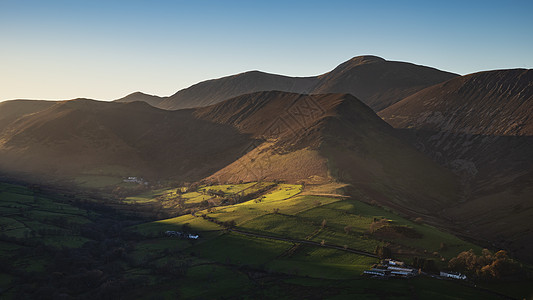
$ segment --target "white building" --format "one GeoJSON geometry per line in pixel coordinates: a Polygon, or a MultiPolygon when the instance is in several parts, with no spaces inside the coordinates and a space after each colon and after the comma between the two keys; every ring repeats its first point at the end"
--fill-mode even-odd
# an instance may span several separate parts
{"type": "Polygon", "coordinates": [[[406,264],[402,261],[400,261],[389,259],[384,259],[383,262],[384,265],[400,266],[404,266],[406,264]]]}
{"type": "Polygon", "coordinates": [[[441,277],[452,278],[454,279],[465,280],[467,279],[466,275],[460,273],[452,272],[445,272],[441,271],[440,274],[441,277]]]}
{"type": "Polygon", "coordinates": [[[385,276],[389,275],[390,271],[389,271],[385,269],[381,269],[373,268],[374,269],[366,270],[362,273],[369,275],[380,276],[385,276]]]}
{"type": "Polygon", "coordinates": [[[197,234],[190,234],[184,233],[177,231],[166,231],[165,234],[170,237],[177,237],[191,239],[195,239],[195,240],[199,238],[199,235],[197,234]]]}

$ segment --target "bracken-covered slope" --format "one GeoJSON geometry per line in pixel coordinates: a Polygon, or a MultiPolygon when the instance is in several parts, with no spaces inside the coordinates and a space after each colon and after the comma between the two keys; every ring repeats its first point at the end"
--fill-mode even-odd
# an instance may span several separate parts
{"type": "Polygon", "coordinates": [[[340,65],[332,71],[319,76],[311,77],[290,77],[254,71],[201,82],[190,87],[179,91],[170,97],[139,97],[134,94],[118,100],[123,102],[135,100],[144,101],[161,108],[171,110],[207,106],[238,96],[259,91],[269,91],[274,90],[307,94],[344,93],[352,94],[376,111],[380,110],[423,88],[451,79],[458,75],[431,68],[403,62],[387,61],[381,58],[373,56],[357,56],[340,65]]]}
{"type": "Polygon", "coordinates": [[[257,139],[238,160],[209,177],[208,181],[230,182],[268,180],[303,181],[311,184],[332,181],[350,183],[349,191],[367,202],[375,201],[412,216],[430,215],[452,204],[458,189],[452,174],[397,138],[393,129],[379,118],[371,109],[350,94],[304,95],[273,91],[255,93],[237,97],[213,106],[197,109],[195,114],[201,118],[231,126],[257,139]]]}
{"type": "Polygon", "coordinates": [[[533,166],[533,83],[533,70],[514,69],[483,72],[460,77],[423,90],[380,112],[380,116],[394,127],[402,129],[412,136],[414,143],[437,161],[461,175],[464,187],[463,203],[448,210],[447,215],[453,220],[463,225],[467,224],[472,235],[497,242],[498,246],[510,249],[524,258],[533,259],[530,249],[533,247],[533,166]]]}
{"type": "Polygon", "coordinates": [[[454,132],[475,135],[473,134],[504,136],[533,135],[533,70],[513,69],[482,72],[464,76],[430,87],[401,101],[379,113],[388,123],[398,128],[406,128],[413,127],[418,129],[454,132]]]}

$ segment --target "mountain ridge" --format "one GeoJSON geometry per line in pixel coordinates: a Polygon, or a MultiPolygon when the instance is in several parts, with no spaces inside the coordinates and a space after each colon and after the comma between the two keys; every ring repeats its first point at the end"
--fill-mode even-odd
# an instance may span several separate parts
{"type": "Polygon", "coordinates": [[[262,91],[275,90],[305,94],[349,93],[360,99],[376,111],[380,110],[408,95],[431,85],[450,79],[459,75],[410,63],[391,61],[375,56],[368,55],[355,57],[339,65],[331,71],[318,76],[304,77],[292,77],[267,73],[259,71],[250,71],[224,77],[203,81],[181,90],[170,96],[166,97],[153,98],[128,96],[114,101],[133,101],[137,100],[146,101],[164,109],[171,110],[207,106],[241,95],[262,91]]]}

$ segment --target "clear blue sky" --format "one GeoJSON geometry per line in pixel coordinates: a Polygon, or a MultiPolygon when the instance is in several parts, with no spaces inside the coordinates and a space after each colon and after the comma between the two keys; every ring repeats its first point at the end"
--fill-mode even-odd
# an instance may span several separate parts
{"type": "Polygon", "coordinates": [[[462,74],[492,69],[513,68],[533,68],[533,1],[263,1],[140,1],[50,0],[46,1],[0,0],[0,100],[20,98],[43,99],[69,99],[79,97],[107,100],[118,98],[135,91],[166,96],[200,81],[250,70],[257,70],[293,76],[308,76],[324,73],[353,56],[372,54],[386,59],[412,62],[462,74]]]}

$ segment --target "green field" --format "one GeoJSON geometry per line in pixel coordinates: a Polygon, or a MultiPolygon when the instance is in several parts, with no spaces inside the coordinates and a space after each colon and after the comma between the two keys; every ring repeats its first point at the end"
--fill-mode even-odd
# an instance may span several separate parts
{"type": "MultiPolygon", "coordinates": [[[[145,208],[149,205],[172,206],[175,201],[190,212],[177,217],[148,221],[91,206],[81,207],[70,200],[16,185],[0,184],[0,251],[4,267],[0,273],[0,298],[11,299],[42,297],[54,298],[54,290],[67,291],[71,297],[130,297],[136,299],[216,299],[220,298],[265,299],[413,299],[497,299],[496,293],[451,281],[421,277],[405,280],[379,280],[363,277],[362,272],[378,262],[377,258],[345,251],[344,247],[371,253],[379,245],[387,245],[395,251],[403,251],[398,257],[409,262],[413,256],[447,260],[461,251],[472,248],[479,252],[479,247],[428,225],[414,223],[387,210],[369,205],[352,198],[317,195],[310,191],[323,189],[289,184],[251,182],[233,185],[201,186],[194,190],[172,188],[149,191],[124,199],[128,208],[145,208]],[[376,223],[385,228],[399,226],[416,233],[415,237],[378,235],[371,230],[376,223]],[[198,240],[168,236],[166,230],[200,235],[198,240]],[[198,205],[204,201],[211,201],[208,208],[198,205]],[[444,252],[440,249],[442,242],[448,246],[444,252]],[[316,242],[309,245],[298,241],[316,242]],[[231,199],[241,199],[232,205],[231,199]]],[[[531,297],[529,281],[483,287],[513,297],[531,297]]]]}

